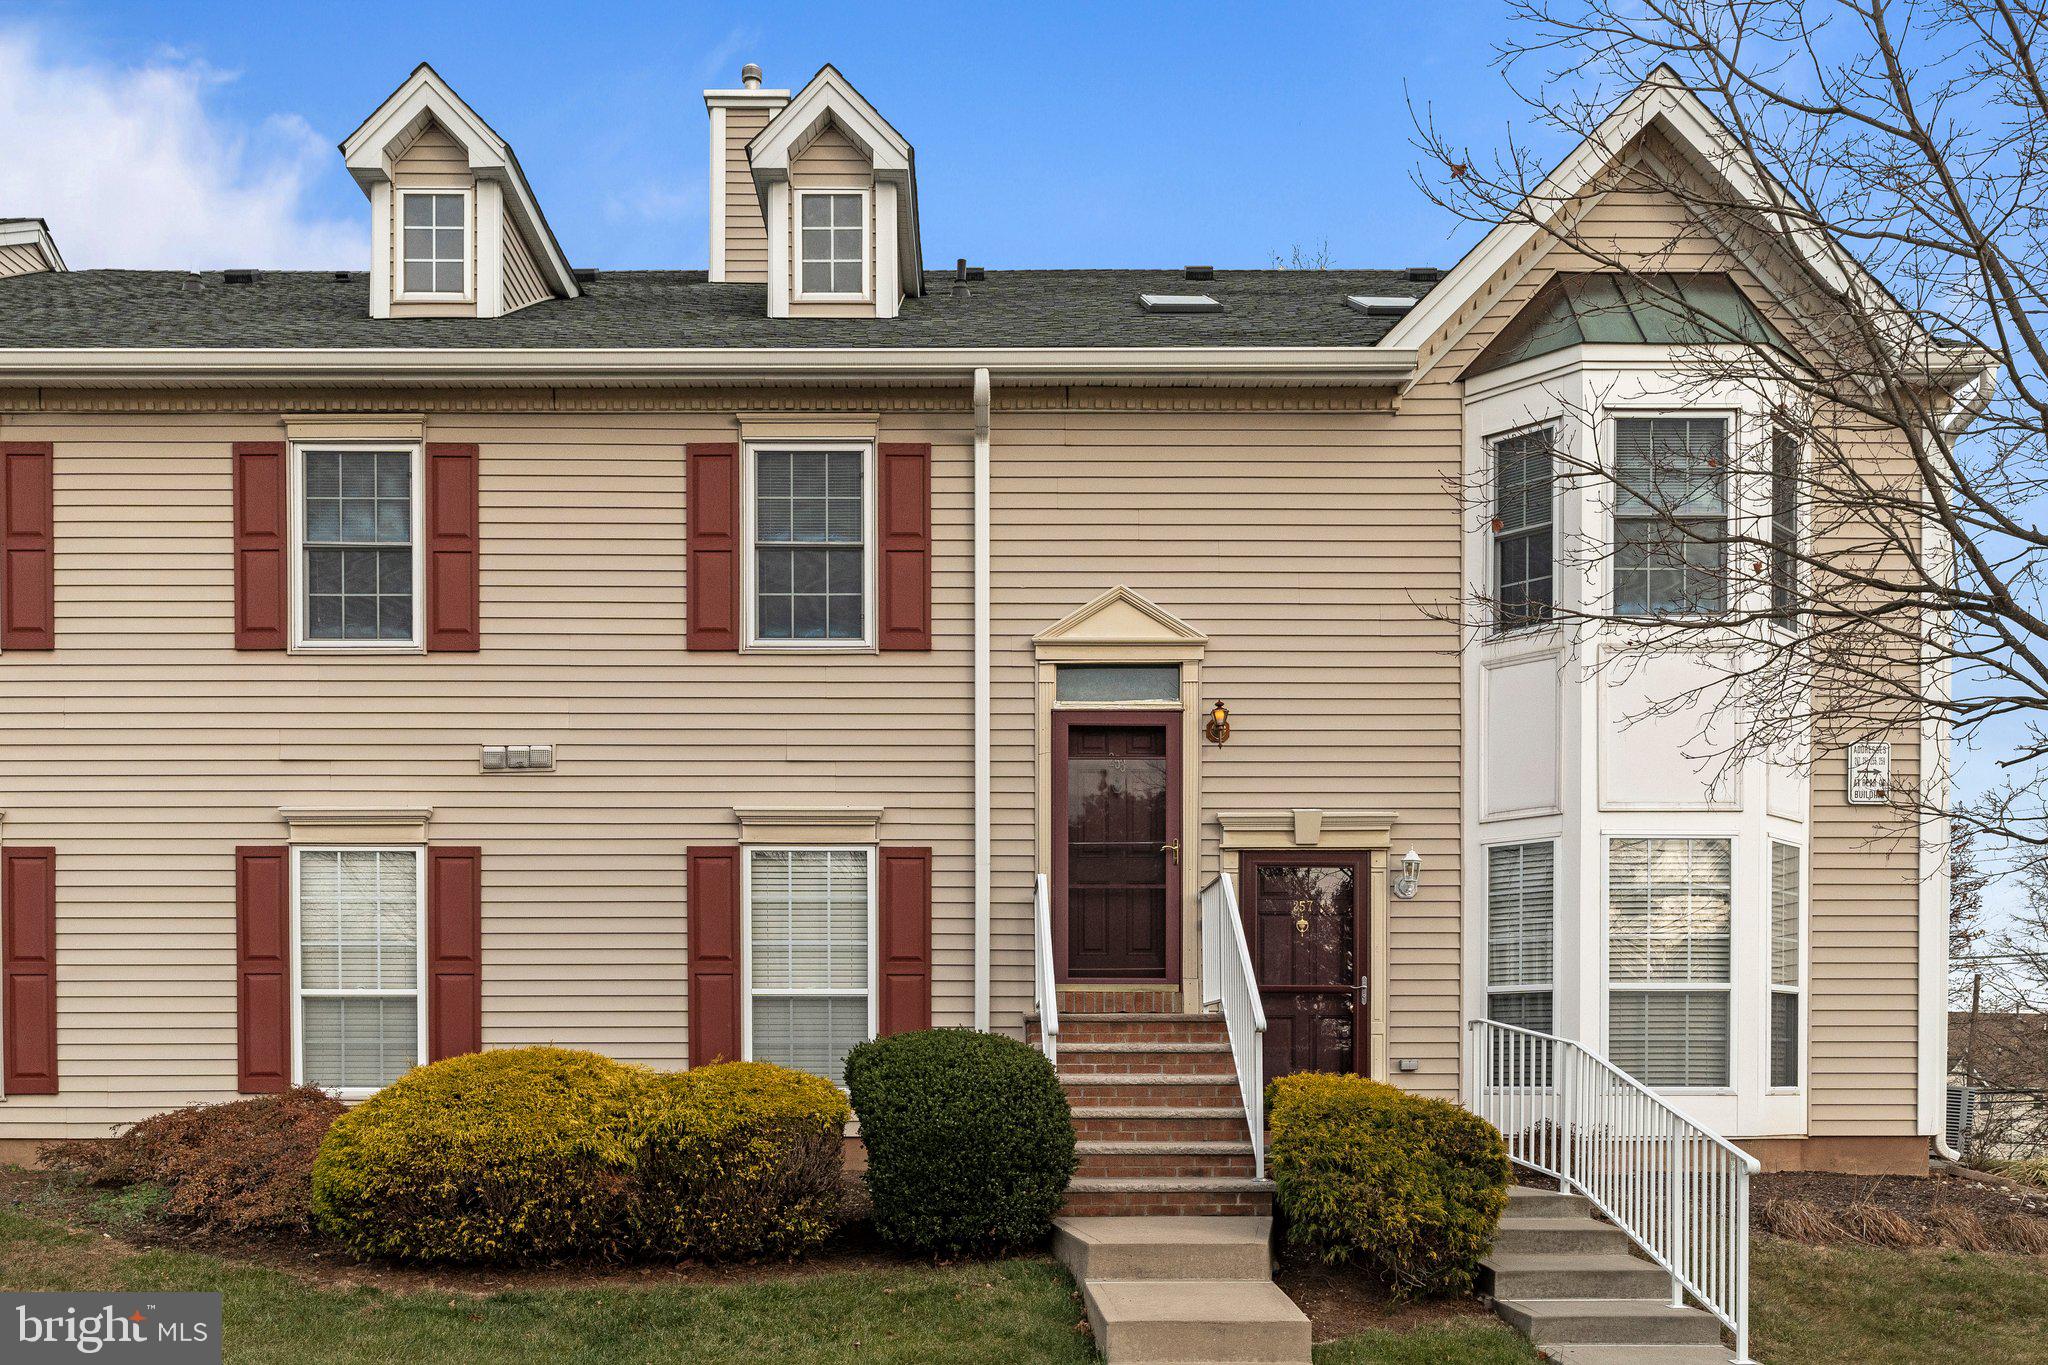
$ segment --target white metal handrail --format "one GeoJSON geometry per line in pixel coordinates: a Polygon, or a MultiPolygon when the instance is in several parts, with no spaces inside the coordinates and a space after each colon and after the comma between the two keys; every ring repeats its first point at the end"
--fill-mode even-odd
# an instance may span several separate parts
{"type": "Polygon", "coordinates": [[[1255,1178],[1264,1179],[1263,1048],[1267,1024],[1233,884],[1228,875],[1220,875],[1201,894],[1205,1004],[1220,1004],[1225,1021],[1254,1155],[1255,1178]]]}
{"type": "Polygon", "coordinates": [[[1674,1307],[1689,1294],[1734,1333],[1737,1362],[1748,1363],[1750,1181],[1760,1164],[1740,1148],[1688,1118],[1661,1097],[1581,1043],[1488,1020],[1472,1020],[1467,1091],[1469,1106],[1502,1133],[1514,1163],[1556,1178],[1564,1188],[1584,1196],[1671,1276],[1674,1307]]]}
{"type": "Polygon", "coordinates": [[[1041,873],[1035,880],[1034,911],[1035,976],[1034,1001],[1038,1019],[1040,1048],[1049,1061],[1057,1066],[1059,1019],[1052,947],[1049,885],[1047,877],[1041,873]]]}

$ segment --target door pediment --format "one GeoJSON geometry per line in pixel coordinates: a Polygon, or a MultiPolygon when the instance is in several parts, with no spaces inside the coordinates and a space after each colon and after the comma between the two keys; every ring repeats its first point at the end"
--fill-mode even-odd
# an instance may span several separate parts
{"type": "Polygon", "coordinates": [[[1118,584],[1034,637],[1034,645],[1040,659],[1057,660],[1161,659],[1194,660],[1201,658],[1209,638],[1170,612],[1126,586],[1118,584]]]}

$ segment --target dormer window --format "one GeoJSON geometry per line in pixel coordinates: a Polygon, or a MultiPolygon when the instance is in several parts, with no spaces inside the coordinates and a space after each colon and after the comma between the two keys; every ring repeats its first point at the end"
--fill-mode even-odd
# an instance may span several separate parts
{"type": "Polygon", "coordinates": [[[799,191],[800,267],[798,299],[803,300],[859,300],[867,297],[868,263],[867,192],[862,190],[799,191]]]}
{"type": "Polygon", "coordinates": [[[410,299],[463,299],[469,296],[468,192],[463,190],[400,191],[402,221],[400,297],[410,299]]]}

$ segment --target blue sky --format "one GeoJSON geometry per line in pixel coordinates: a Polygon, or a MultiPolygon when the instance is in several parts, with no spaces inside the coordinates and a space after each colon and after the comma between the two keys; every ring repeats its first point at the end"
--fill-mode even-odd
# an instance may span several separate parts
{"type": "Polygon", "coordinates": [[[0,97],[0,213],[46,215],[74,265],[360,265],[367,250],[362,200],[332,148],[420,59],[429,60],[516,148],[566,249],[579,266],[703,266],[706,253],[704,86],[733,85],[743,60],[762,63],[770,85],[797,85],[830,59],[917,145],[927,259],[1013,266],[1266,265],[1274,253],[1327,242],[1335,265],[1449,264],[1472,236],[1412,186],[1411,98],[1482,149],[1527,115],[1490,63],[1507,24],[1499,0],[1333,4],[733,5],[335,4],[0,3],[0,88],[12,63],[30,86],[0,97]],[[177,155],[159,147],[147,183],[124,192],[130,146],[176,142],[206,194],[177,192],[177,155]],[[109,135],[68,124],[44,156],[14,156],[44,125],[84,106],[116,124],[109,135]],[[85,98],[49,101],[50,89],[83,89],[85,98]]]}

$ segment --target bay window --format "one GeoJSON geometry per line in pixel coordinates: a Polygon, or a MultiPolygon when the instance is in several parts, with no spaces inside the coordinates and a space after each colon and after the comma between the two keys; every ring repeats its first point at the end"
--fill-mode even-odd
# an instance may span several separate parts
{"type": "Polygon", "coordinates": [[[746,950],[749,1058],[807,1071],[843,1084],[845,1054],[874,1035],[871,953],[874,876],[872,848],[749,848],[746,866],[746,950]]]}
{"type": "Polygon", "coordinates": [[[1545,428],[1503,438],[1492,443],[1494,507],[1491,525],[1494,550],[1495,626],[1504,631],[1548,621],[1553,609],[1553,561],[1552,430],[1545,428]]]}
{"type": "Polygon", "coordinates": [[[294,969],[298,1022],[293,1034],[296,1044],[296,1081],[350,1095],[368,1094],[424,1061],[424,996],[422,989],[423,856],[418,848],[299,848],[294,851],[294,969]]]}
{"type": "Polygon", "coordinates": [[[1615,838],[1609,843],[1608,1046],[1610,1060],[1645,1084],[1656,1088],[1725,1087],[1730,1083],[1732,846],[1726,838],[1615,838]]]}
{"type": "Polygon", "coordinates": [[[1615,423],[1613,587],[1615,613],[1626,617],[1719,611],[1725,604],[1726,481],[1728,424],[1723,417],[1618,418],[1615,423]]]}
{"type": "Polygon", "coordinates": [[[1488,1017],[1494,1021],[1549,1034],[1553,1025],[1554,923],[1554,844],[1543,842],[1491,848],[1488,852],[1488,926],[1487,945],[1488,1017]]]}
{"type": "Polygon", "coordinates": [[[1771,845],[1770,910],[1770,1087],[1794,1089],[1801,1084],[1801,944],[1802,896],[1801,853],[1797,846],[1773,841],[1771,845]]]}

